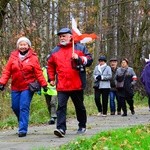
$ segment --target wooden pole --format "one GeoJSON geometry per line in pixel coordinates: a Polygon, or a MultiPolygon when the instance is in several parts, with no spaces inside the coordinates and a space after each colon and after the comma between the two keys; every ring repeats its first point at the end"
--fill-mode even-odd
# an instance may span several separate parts
{"type": "Polygon", "coordinates": [[[72,52],[74,55],[74,39],[72,39],[72,52]]]}

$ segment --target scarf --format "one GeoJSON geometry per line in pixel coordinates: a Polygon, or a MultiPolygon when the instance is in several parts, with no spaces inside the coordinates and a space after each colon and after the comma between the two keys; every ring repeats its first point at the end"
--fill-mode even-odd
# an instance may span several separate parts
{"type": "Polygon", "coordinates": [[[108,65],[106,63],[102,65],[98,65],[98,69],[102,75],[102,73],[103,69],[108,65]]]}

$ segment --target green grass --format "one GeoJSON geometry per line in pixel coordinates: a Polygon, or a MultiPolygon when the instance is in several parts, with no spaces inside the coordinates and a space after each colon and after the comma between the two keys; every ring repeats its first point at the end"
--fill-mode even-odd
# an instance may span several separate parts
{"type": "MultiPolygon", "coordinates": [[[[35,94],[31,103],[30,120],[29,124],[31,125],[35,125],[47,123],[49,119],[49,115],[44,96],[41,96],[37,94],[35,94]]],[[[9,93],[4,94],[4,93],[0,95],[0,104],[1,102],[0,111],[0,129],[4,129],[17,127],[17,120],[15,115],[14,114],[11,109],[11,102],[9,93]]],[[[87,115],[93,115],[97,114],[97,109],[94,100],[94,96],[92,95],[87,95],[89,96],[85,96],[85,98],[84,102],[86,107],[87,113],[87,115]]],[[[147,97],[143,97],[138,93],[136,93],[134,97],[135,103],[135,107],[147,106],[147,97]]],[[[68,102],[67,114],[67,118],[75,118],[76,116],[74,107],[72,102],[70,98],[68,102]]],[[[109,111],[109,104],[108,106],[108,113],[109,111]]]]}
{"type": "Polygon", "coordinates": [[[150,124],[148,125],[142,126],[142,125],[129,128],[118,129],[102,132],[95,135],[90,138],[85,138],[81,137],[69,143],[58,148],[58,150],[149,150],[150,148],[150,135],[149,137],[150,131],[150,124]]]}
{"type": "MultiPolygon", "coordinates": [[[[150,125],[146,125],[148,126],[138,126],[130,128],[120,129],[103,132],[100,133],[95,135],[90,138],[84,138],[86,137],[79,138],[72,142],[66,145],[60,147],[59,150],[149,150],[150,148],[150,143],[149,145],[150,138],[149,133],[150,135],[150,125]]],[[[32,101],[31,105],[30,118],[30,126],[33,125],[41,124],[45,123],[49,120],[49,116],[44,96],[40,96],[37,94],[35,94],[32,101]]],[[[1,106],[0,107],[0,129],[12,129],[16,127],[17,127],[17,120],[14,114],[11,109],[11,103],[10,96],[7,92],[7,94],[1,94],[0,99],[1,106]]],[[[85,96],[85,100],[84,102],[86,107],[87,113],[87,115],[90,115],[97,114],[97,109],[94,100],[94,96],[92,95],[88,95],[90,96],[85,96]]],[[[142,97],[139,93],[135,93],[134,99],[135,103],[134,102],[135,107],[148,106],[147,101],[147,97],[142,97]]],[[[75,112],[75,110],[73,104],[71,100],[69,100],[68,103],[67,117],[72,117],[70,118],[76,117],[75,112]]],[[[48,148],[47,148],[42,147],[37,150],[48,150],[48,148]]],[[[50,150],[52,149],[51,147],[50,150]]],[[[109,104],[108,107],[109,108],[109,104]]]]}

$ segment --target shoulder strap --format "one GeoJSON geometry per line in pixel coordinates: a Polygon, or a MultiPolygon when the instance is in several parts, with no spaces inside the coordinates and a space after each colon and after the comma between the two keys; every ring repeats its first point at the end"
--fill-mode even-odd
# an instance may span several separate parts
{"type": "Polygon", "coordinates": [[[123,76],[125,76],[128,69],[128,68],[124,71],[123,76]]]}
{"type": "Polygon", "coordinates": [[[101,75],[103,75],[103,73],[107,67],[107,65],[103,70],[101,75]]]}
{"type": "Polygon", "coordinates": [[[126,73],[128,69],[128,68],[124,71],[123,76],[123,82],[125,79],[126,73]]]}

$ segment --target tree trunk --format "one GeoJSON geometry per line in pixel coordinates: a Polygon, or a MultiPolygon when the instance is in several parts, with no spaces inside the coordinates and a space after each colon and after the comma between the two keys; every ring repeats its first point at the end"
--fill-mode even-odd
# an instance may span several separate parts
{"type": "Polygon", "coordinates": [[[8,3],[9,3],[10,0],[1,0],[0,3],[0,30],[1,30],[4,18],[6,12],[5,11],[6,8],[8,3]]]}

